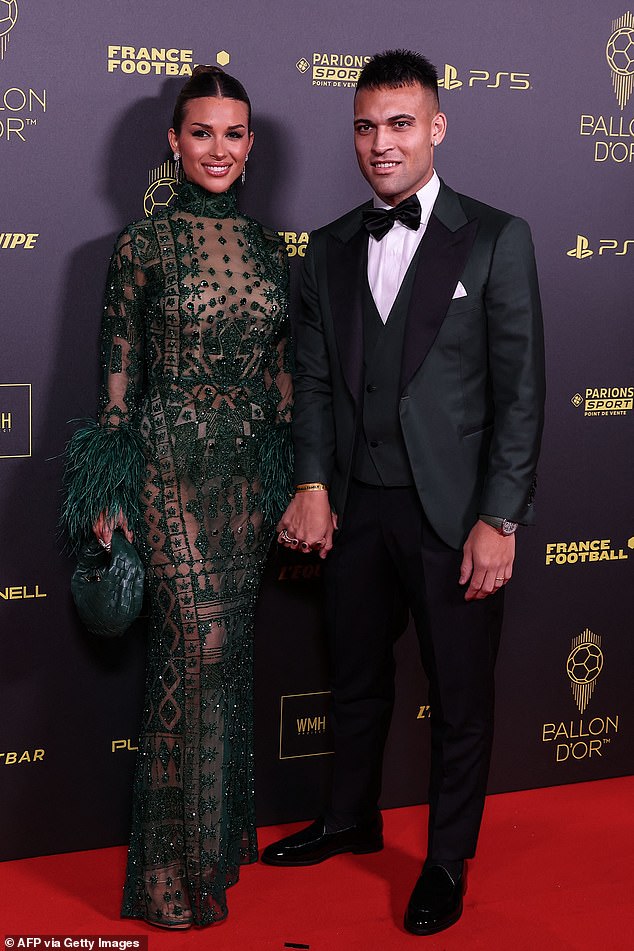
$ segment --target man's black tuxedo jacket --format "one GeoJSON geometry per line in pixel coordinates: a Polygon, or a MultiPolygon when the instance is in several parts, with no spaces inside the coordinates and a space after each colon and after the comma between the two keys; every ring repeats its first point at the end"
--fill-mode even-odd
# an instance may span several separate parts
{"type": "MultiPolygon", "coordinates": [[[[542,427],[545,390],[541,309],[530,229],[525,221],[459,194],[442,184],[421,244],[408,313],[400,372],[400,422],[415,482],[426,515],[442,540],[459,549],[480,513],[501,516],[527,524],[533,521],[533,492],[542,427]],[[467,296],[453,298],[459,281],[467,296]]],[[[302,274],[302,307],[295,324],[296,360],[294,427],[295,483],[322,481],[329,485],[331,505],[342,521],[363,398],[363,327],[362,304],[366,282],[368,237],[362,222],[362,205],[311,235],[302,274]]]]}

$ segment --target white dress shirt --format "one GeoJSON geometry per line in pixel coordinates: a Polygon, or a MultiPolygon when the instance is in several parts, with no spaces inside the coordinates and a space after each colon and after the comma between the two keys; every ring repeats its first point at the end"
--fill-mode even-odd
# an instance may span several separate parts
{"type": "MultiPolygon", "coordinates": [[[[397,220],[381,241],[369,235],[367,274],[371,292],[382,321],[386,322],[399,291],[403,279],[425,232],[432,209],[440,189],[440,180],[434,170],[431,178],[417,193],[421,207],[421,222],[418,230],[412,230],[397,220]]],[[[373,205],[377,208],[391,208],[375,195],[373,205]]]]}

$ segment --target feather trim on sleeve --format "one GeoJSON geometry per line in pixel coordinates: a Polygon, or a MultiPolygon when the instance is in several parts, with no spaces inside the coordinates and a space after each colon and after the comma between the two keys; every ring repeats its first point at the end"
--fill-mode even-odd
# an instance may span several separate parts
{"type": "Polygon", "coordinates": [[[115,517],[120,510],[127,519],[129,527],[134,531],[140,520],[139,494],[144,483],[145,461],[140,434],[125,422],[115,427],[103,427],[93,420],[82,420],[82,426],[73,434],[66,447],[66,461],[64,479],[64,498],[61,514],[61,522],[67,533],[72,547],[76,548],[91,534],[92,526],[100,513],[106,511],[115,517]]]}
{"type": "Polygon", "coordinates": [[[293,450],[290,423],[281,423],[271,428],[263,439],[260,450],[260,468],[262,487],[262,508],[265,520],[268,524],[275,525],[285,510],[293,493],[293,450]]]}

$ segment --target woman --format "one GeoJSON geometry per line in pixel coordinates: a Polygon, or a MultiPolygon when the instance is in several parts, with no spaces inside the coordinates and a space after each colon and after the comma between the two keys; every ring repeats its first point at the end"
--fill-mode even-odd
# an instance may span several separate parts
{"type": "Polygon", "coordinates": [[[145,707],[134,791],[133,823],[122,914],[172,928],[205,925],[227,917],[225,890],[238,879],[239,865],[258,858],[254,820],[251,680],[253,615],[260,576],[277,515],[284,504],[291,387],[287,341],[287,265],[279,238],[236,210],[236,189],[253,143],[249,97],[239,82],[216,67],[200,66],[180,92],[168,136],[181,181],[173,205],[127,227],[117,241],[109,271],[102,336],[104,377],[100,423],[77,432],[70,445],[66,521],[75,538],[90,524],[102,544],[108,547],[114,527],[133,537],[144,558],[152,606],[145,707]]]}

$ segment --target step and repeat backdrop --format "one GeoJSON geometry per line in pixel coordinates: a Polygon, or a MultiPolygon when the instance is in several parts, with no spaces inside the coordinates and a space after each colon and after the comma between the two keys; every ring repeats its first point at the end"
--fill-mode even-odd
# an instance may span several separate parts
{"type": "MultiPolygon", "coordinates": [[[[99,643],[81,629],[68,591],[72,566],[57,528],[63,448],[77,418],[95,414],[99,379],[98,338],[106,266],[115,236],[124,224],[171,200],[173,180],[166,135],[175,96],[196,63],[218,63],[242,80],[253,99],[255,142],[241,199],[243,209],[283,235],[292,269],[294,296],[310,232],[369,196],[352,152],[352,99],[358,71],[371,53],[397,45],[421,50],[438,66],[449,134],[435,155],[439,174],[455,189],[529,219],[535,242],[543,296],[548,356],[548,412],[537,494],[538,526],[519,531],[516,575],[510,587],[498,676],[497,729],[490,792],[608,778],[632,771],[634,744],[633,642],[631,601],[634,540],[632,429],[634,418],[634,225],[634,14],[619,0],[562,0],[550,5],[532,0],[442,1],[399,0],[391,4],[330,0],[235,0],[230,4],[111,1],[45,4],[29,0],[0,0],[0,586],[1,678],[0,757],[0,859],[126,842],[145,653],[143,620],[118,643],[99,643]]],[[[258,811],[260,823],[308,818],[320,809],[327,787],[331,757],[319,563],[274,550],[268,566],[258,612],[256,680],[258,811]]],[[[383,804],[389,807],[425,801],[430,706],[411,629],[398,642],[398,696],[385,764],[383,804]]]]}

